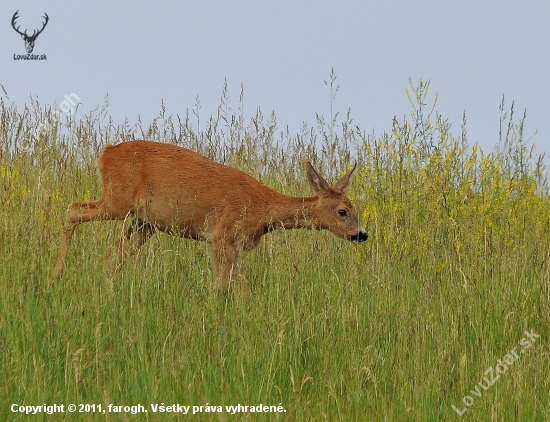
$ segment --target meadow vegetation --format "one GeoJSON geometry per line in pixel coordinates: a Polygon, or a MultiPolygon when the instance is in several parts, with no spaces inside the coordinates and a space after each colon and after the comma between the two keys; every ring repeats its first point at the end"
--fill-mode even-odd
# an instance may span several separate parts
{"type": "MultiPolygon", "coordinates": [[[[177,415],[152,413],[150,404],[213,405],[283,405],[285,413],[197,413],[192,420],[487,420],[550,420],[550,194],[544,156],[537,155],[524,135],[524,116],[518,120],[502,101],[501,129],[493,152],[468,143],[465,120],[457,130],[439,113],[426,81],[408,89],[412,110],[409,117],[394,120],[390,131],[377,136],[360,128],[346,115],[317,116],[316,126],[304,125],[296,135],[280,129],[274,113],[266,118],[260,110],[247,122],[240,107],[234,114],[225,88],[217,115],[204,122],[199,119],[200,104],[181,116],[167,116],[164,107],[152,124],[113,124],[106,104],[80,117],[57,115],[54,109],[31,100],[26,106],[14,106],[4,94],[0,103],[0,420],[26,420],[30,417],[10,412],[10,405],[68,404],[145,405],[148,414],[71,414],[66,420],[165,420],[177,415]],[[278,231],[264,237],[259,247],[243,258],[243,272],[252,287],[252,301],[244,303],[232,296],[218,296],[209,289],[215,283],[207,244],[157,234],[116,272],[106,273],[104,256],[124,230],[123,222],[96,222],[78,226],[63,277],[56,281],[49,278],[58,252],[62,222],[71,201],[98,198],[102,189],[95,162],[104,144],[144,138],[177,144],[249,173],[271,187],[290,195],[311,196],[303,164],[308,159],[329,180],[335,180],[357,160],[359,169],[348,190],[370,239],[357,247],[326,232],[278,231]],[[490,388],[472,393],[487,371],[515,346],[521,355],[490,388]],[[528,348],[520,349],[526,330],[541,336],[528,348]],[[460,416],[453,407],[467,410],[460,416]]],[[[60,420],[63,415],[41,416],[37,420],[60,420]]]]}

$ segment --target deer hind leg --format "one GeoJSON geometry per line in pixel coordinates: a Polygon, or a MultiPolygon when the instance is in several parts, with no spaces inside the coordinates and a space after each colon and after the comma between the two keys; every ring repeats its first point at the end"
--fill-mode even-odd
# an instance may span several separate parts
{"type": "Polygon", "coordinates": [[[239,273],[240,248],[236,245],[222,240],[220,241],[212,241],[213,260],[216,274],[219,280],[217,288],[220,292],[227,292],[230,288],[236,291],[237,294],[246,299],[250,298],[250,290],[247,282],[239,273]]]}
{"type": "Polygon", "coordinates": [[[116,250],[118,261],[118,263],[122,263],[127,253],[135,253],[155,232],[154,226],[141,220],[136,220],[128,229],[125,235],[120,238],[116,243],[116,250]]]}
{"type": "Polygon", "coordinates": [[[79,224],[95,220],[102,220],[113,219],[106,210],[105,203],[102,199],[96,201],[82,202],[76,202],[72,203],[65,223],[62,230],[60,253],[54,268],[53,276],[56,277],[60,276],[63,270],[65,264],[68,251],[75,229],[79,224]]]}

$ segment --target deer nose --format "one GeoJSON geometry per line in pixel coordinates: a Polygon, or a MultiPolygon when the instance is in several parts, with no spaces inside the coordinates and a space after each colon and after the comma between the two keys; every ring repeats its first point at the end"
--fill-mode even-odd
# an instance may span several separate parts
{"type": "Polygon", "coordinates": [[[367,233],[363,231],[360,231],[355,235],[350,236],[350,239],[352,242],[361,243],[367,240],[368,239],[368,235],[367,233]]]}

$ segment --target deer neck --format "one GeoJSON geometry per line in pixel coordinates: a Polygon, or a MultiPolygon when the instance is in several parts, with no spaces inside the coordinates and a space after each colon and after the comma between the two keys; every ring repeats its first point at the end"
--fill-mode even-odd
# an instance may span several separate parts
{"type": "Polygon", "coordinates": [[[318,197],[295,197],[279,194],[266,204],[266,230],[269,231],[276,229],[313,228],[317,227],[315,215],[315,207],[317,203],[318,197]]]}

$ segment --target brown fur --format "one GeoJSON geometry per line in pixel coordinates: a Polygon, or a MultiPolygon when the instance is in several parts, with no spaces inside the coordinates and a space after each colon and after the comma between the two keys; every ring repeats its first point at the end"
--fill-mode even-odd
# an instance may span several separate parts
{"type": "Polygon", "coordinates": [[[306,169],[310,184],[318,196],[312,197],[293,197],[282,194],[264,185],[241,171],[215,162],[190,150],[169,144],[146,141],[131,141],[114,146],[107,144],[97,162],[102,175],[104,190],[100,200],[73,203],[62,231],[61,251],[53,275],[60,275],[65,264],[68,248],[77,224],[93,220],[122,220],[132,216],[136,222],[117,243],[118,256],[122,261],[125,248],[138,249],[157,231],[208,242],[212,245],[216,273],[220,279],[219,289],[226,291],[234,281],[241,294],[248,297],[249,291],[247,283],[237,277],[240,256],[242,251],[254,248],[265,233],[277,228],[295,228],[328,229],[336,235],[359,244],[368,237],[358,221],[357,213],[344,193],[354,169],[347,173],[332,187],[306,162],[306,169]],[[346,216],[338,213],[346,210],[346,216]]]}

